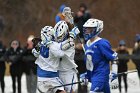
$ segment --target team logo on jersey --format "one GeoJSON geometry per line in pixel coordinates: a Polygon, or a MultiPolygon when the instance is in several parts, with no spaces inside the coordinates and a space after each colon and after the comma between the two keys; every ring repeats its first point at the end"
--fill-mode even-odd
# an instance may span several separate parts
{"type": "Polygon", "coordinates": [[[96,48],[98,47],[94,45],[94,48],[96,48]]]}

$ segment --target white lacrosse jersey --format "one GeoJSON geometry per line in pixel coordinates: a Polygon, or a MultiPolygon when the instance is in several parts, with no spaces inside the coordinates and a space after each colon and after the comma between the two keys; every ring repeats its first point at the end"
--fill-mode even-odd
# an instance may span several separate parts
{"type": "Polygon", "coordinates": [[[45,58],[40,55],[39,56],[35,62],[35,64],[37,64],[42,70],[56,72],[58,71],[58,68],[60,60],[61,57],[65,55],[64,54],[62,50],[60,48],[60,44],[56,42],[54,42],[50,44],[49,47],[49,54],[48,58],[45,58]]]}
{"type": "Polygon", "coordinates": [[[68,50],[64,51],[62,52],[64,52],[64,56],[60,59],[60,62],[58,70],[61,71],[67,71],[72,69],[73,68],[77,68],[78,67],[75,63],[74,59],[75,53],[75,48],[73,47],[69,48],[68,50]]]}

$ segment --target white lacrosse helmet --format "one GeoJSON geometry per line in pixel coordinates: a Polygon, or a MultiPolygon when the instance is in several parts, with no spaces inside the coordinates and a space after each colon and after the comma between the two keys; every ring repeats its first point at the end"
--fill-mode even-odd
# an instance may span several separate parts
{"type": "Polygon", "coordinates": [[[41,39],[44,44],[50,43],[49,42],[54,40],[54,28],[51,26],[46,26],[42,28],[41,31],[41,39]]]}
{"type": "Polygon", "coordinates": [[[57,42],[61,42],[65,40],[66,38],[67,40],[67,37],[69,29],[67,23],[64,21],[59,21],[55,26],[54,28],[55,32],[54,34],[55,38],[55,39],[57,42]]]}
{"type": "Polygon", "coordinates": [[[84,34],[85,41],[86,40],[90,39],[98,35],[100,34],[98,33],[101,33],[103,29],[103,21],[96,19],[90,18],[92,19],[88,19],[83,26],[84,29],[83,30],[84,32],[83,32],[84,34]],[[96,29],[91,32],[93,33],[87,34],[85,33],[86,32],[86,28],[94,28],[96,29]]]}

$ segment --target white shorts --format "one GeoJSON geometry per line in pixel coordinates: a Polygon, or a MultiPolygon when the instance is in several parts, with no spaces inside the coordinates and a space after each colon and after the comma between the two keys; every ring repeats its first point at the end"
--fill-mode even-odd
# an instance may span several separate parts
{"type": "Polygon", "coordinates": [[[64,90],[64,87],[61,87],[55,88],[53,87],[60,86],[62,85],[62,81],[57,77],[51,78],[42,78],[38,77],[38,82],[37,87],[40,92],[47,93],[56,93],[57,90],[64,90]]]}
{"type": "MultiPolygon", "coordinates": [[[[78,82],[77,71],[76,69],[70,69],[72,70],[64,71],[59,71],[59,78],[62,80],[63,84],[69,84],[73,82],[74,83],[74,82],[78,82]],[[73,81],[72,82],[72,80],[73,80],[73,81]]],[[[66,92],[70,92],[71,90],[71,86],[72,88],[72,89],[75,93],[78,89],[78,84],[73,84],[74,85],[65,86],[65,88],[66,92]]]]}

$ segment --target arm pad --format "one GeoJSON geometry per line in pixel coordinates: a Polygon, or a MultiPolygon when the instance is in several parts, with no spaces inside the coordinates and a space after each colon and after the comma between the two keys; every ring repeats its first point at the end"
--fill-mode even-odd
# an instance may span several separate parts
{"type": "Polygon", "coordinates": [[[116,57],[116,58],[112,63],[112,73],[113,73],[117,74],[118,72],[118,57],[116,57]]]}
{"type": "Polygon", "coordinates": [[[74,46],[74,43],[72,38],[70,38],[62,42],[60,47],[62,51],[63,50],[64,51],[68,49],[73,46],[74,46]]]}

